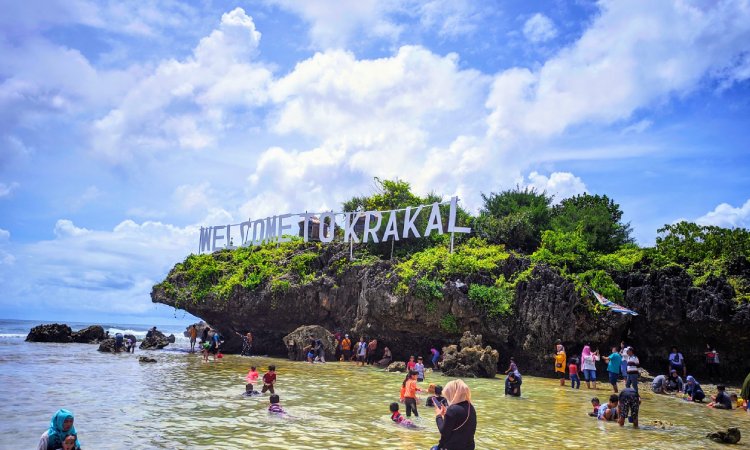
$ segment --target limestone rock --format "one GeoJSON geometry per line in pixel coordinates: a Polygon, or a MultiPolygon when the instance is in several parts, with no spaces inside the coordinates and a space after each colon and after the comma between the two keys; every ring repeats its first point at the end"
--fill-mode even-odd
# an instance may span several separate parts
{"type": "Polygon", "coordinates": [[[398,361],[391,363],[386,369],[386,371],[391,372],[405,372],[406,370],[406,363],[402,361],[398,361]]]}
{"type": "Polygon", "coordinates": [[[156,349],[161,349],[169,345],[169,340],[164,334],[157,330],[149,330],[149,331],[139,347],[139,348],[143,350],[156,349]]]}
{"type": "Polygon", "coordinates": [[[170,334],[167,338],[168,342],[170,343],[174,343],[176,339],[174,335],[175,334],[170,334]]]}
{"type": "Polygon", "coordinates": [[[137,360],[141,363],[156,363],[157,361],[156,359],[144,356],[140,356],[137,360]]]}
{"type": "Polygon", "coordinates": [[[443,348],[444,358],[442,365],[442,370],[444,375],[454,377],[472,377],[493,378],[497,372],[497,365],[499,358],[499,352],[493,349],[489,346],[482,348],[482,335],[472,335],[470,332],[466,331],[460,340],[461,344],[461,348],[459,352],[457,345],[453,345],[443,348]]]}
{"type": "Polygon", "coordinates": [[[106,352],[115,353],[115,339],[113,338],[109,338],[101,341],[99,345],[98,350],[100,352],[106,352]]]}
{"type": "Polygon", "coordinates": [[[325,353],[326,359],[332,358],[335,355],[336,343],[334,335],[321,326],[315,325],[304,325],[295,329],[295,330],[283,337],[283,342],[287,347],[291,341],[294,349],[297,351],[296,360],[302,360],[306,359],[305,355],[304,348],[310,345],[310,336],[322,341],[325,353]]]}
{"type": "Polygon", "coordinates": [[[740,442],[741,436],[740,429],[732,427],[734,428],[730,428],[725,432],[723,431],[715,432],[707,434],[707,437],[712,440],[719,443],[736,444],[740,442]]]}
{"type": "Polygon", "coordinates": [[[48,324],[46,325],[40,325],[32,328],[27,336],[26,341],[31,342],[45,342],[68,343],[73,341],[71,328],[65,324],[48,324]]]}
{"type": "Polygon", "coordinates": [[[72,338],[73,342],[82,343],[97,343],[105,339],[105,331],[101,325],[94,325],[72,333],[72,338]]]}

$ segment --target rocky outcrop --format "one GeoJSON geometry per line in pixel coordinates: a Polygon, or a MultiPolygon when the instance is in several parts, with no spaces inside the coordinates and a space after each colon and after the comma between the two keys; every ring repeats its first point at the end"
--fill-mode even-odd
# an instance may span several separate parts
{"type": "Polygon", "coordinates": [[[81,330],[77,332],[72,333],[72,338],[73,342],[84,343],[98,343],[105,339],[105,332],[102,326],[98,325],[93,325],[81,330]]]}
{"type": "Polygon", "coordinates": [[[99,352],[106,352],[115,353],[115,339],[113,338],[109,338],[100,342],[98,349],[99,352]]]}
{"type": "Polygon", "coordinates": [[[156,359],[144,356],[140,356],[137,360],[141,363],[156,363],[157,361],[156,359]]]}
{"type": "Polygon", "coordinates": [[[71,328],[65,324],[48,324],[44,325],[40,325],[32,328],[26,338],[26,342],[45,342],[66,343],[73,342],[71,328]]]}
{"type": "Polygon", "coordinates": [[[707,437],[712,440],[719,443],[734,444],[738,444],[741,438],[741,433],[739,429],[732,427],[734,428],[729,428],[726,432],[722,431],[709,433],[707,437]]]}
{"type": "Polygon", "coordinates": [[[140,349],[144,350],[148,350],[161,349],[169,345],[170,341],[164,334],[157,330],[153,329],[149,331],[139,347],[140,349]]]}
{"type": "Polygon", "coordinates": [[[391,372],[405,372],[406,370],[406,363],[402,361],[398,361],[391,363],[386,369],[386,371],[391,372]]]}
{"type": "Polygon", "coordinates": [[[283,337],[282,343],[288,346],[291,344],[297,353],[294,359],[298,360],[302,360],[306,359],[304,348],[311,345],[311,336],[315,339],[320,339],[325,350],[325,356],[328,360],[333,357],[336,349],[336,341],[334,335],[321,326],[315,325],[305,325],[297,328],[287,335],[283,337]]]}
{"type": "Polygon", "coordinates": [[[31,342],[45,342],[68,343],[72,342],[79,343],[88,343],[95,344],[105,339],[105,332],[102,326],[98,325],[94,325],[75,332],[66,324],[49,324],[47,325],[40,325],[32,328],[27,336],[26,341],[31,342]]]}
{"type": "Polygon", "coordinates": [[[460,341],[460,352],[456,344],[443,348],[444,359],[441,368],[443,375],[454,377],[473,377],[492,378],[496,375],[499,358],[499,352],[493,349],[489,346],[482,348],[482,335],[472,335],[469,331],[465,332],[460,341]]]}
{"type": "MultiPolygon", "coordinates": [[[[553,268],[541,264],[536,266],[526,279],[516,284],[512,314],[491,318],[483,308],[468,298],[471,283],[493,284],[501,274],[507,279],[529,268],[529,259],[512,255],[492,274],[474,274],[466,277],[450,279],[442,286],[440,299],[431,301],[418,297],[412,284],[407,294],[397,293],[398,275],[392,262],[386,261],[364,264],[340,264],[348,258],[349,246],[331,244],[321,247],[314,263],[315,276],[302,285],[281,277],[290,284],[283,289],[274,289],[271,282],[252,290],[236,286],[227,299],[214,299],[210,295],[199,300],[190,299],[190,283],[178,269],[168,275],[169,285],[156,285],[151,293],[152,301],[179,307],[215,326],[226,339],[222,346],[224,353],[241,352],[242,340],[233,333],[251,328],[254,334],[254,353],[287,356],[287,346],[283,337],[302,325],[316,324],[332,332],[348,332],[355,342],[361,336],[378,339],[380,344],[390,347],[395,361],[422,355],[428,361],[430,347],[441,348],[456,342],[464,331],[482,335],[485,343],[503,354],[502,365],[513,355],[523,374],[553,375],[554,342],[561,339],[569,355],[578,355],[586,343],[606,354],[623,340],[634,346],[644,368],[656,374],[663,373],[669,348],[675,344],[685,356],[688,370],[702,376],[705,345],[709,343],[717,347],[721,356],[722,374],[741,380],[745,375],[746,356],[743,349],[750,348],[750,304],[737,304],[730,285],[721,279],[710,280],[702,287],[695,287],[690,276],[681,267],[671,266],[657,270],[637,269],[628,273],[613,273],[612,277],[626,294],[623,304],[636,310],[640,316],[625,316],[610,312],[595,312],[586,299],[581,298],[574,284],[553,268]]],[[[227,251],[213,253],[213,258],[227,258],[227,251]]]]}

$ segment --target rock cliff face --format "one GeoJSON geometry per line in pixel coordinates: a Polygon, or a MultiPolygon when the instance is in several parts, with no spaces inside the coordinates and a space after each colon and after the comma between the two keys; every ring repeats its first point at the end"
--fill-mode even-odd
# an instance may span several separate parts
{"type": "MultiPolygon", "coordinates": [[[[293,283],[282,292],[274,291],[267,283],[254,290],[236,287],[227,300],[190,298],[190,287],[176,270],[166,279],[181,295],[157,285],[151,293],[152,301],[181,308],[216,326],[227,340],[221,348],[226,352],[240,352],[241,341],[233,332],[251,329],[254,335],[254,354],[287,355],[283,337],[301,325],[319,325],[330,331],[348,332],[355,341],[361,336],[378,338],[381,344],[390,347],[395,360],[421,354],[429,360],[429,349],[457,343],[463,331],[482,335],[486,345],[499,350],[501,370],[505,370],[509,357],[514,356],[522,373],[552,375],[552,356],[555,339],[561,339],[570,355],[577,355],[586,342],[606,354],[623,340],[634,346],[643,366],[654,374],[666,371],[668,350],[674,345],[684,354],[689,372],[702,375],[706,343],[716,346],[721,356],[722,373],[736,379],[746,375],[746,354],[750,344],[750,305],[735,303],[731,286],[719,279],[712,280],[705,288],[694,288],[690,277],[680,267],[670,267],[658,271],[612,274],[625,293],[625,304],[639,312],[637,318],[609,312],[594,314],[579,296],[573,284],[559,275],[556,270],[543,265],[536,266],[528,280],[517,283],[512,314],[492,319],[468,297],[468,285],[473,282],[492,283],[480,276],[448,280],[442,288],[443,299],[430,304],[412,294],[398,295],[394,293],[398,277],[392,264],[386,261],[360,266],[353,265],[340,272],[330,269],[336,254],[349,251],[334,244],[324,248],[319,258],[319,272],[315,280],[301,286],[293,283]],[[444,318],[455,318],[456,327],[446,327],[444,318]]],[[[510,256],[500,269],[507,278],[529,267],[527,259],[510,256]]]]}

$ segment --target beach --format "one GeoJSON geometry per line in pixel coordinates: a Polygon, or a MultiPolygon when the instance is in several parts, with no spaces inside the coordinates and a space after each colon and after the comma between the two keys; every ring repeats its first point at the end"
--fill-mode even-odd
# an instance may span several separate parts
{"type": "MultiPolygon", "coordinates": [[[[434,423],[434,410],[424,407],[424,395],[419,403],[421,430],[407,430],[391,424],[387,404],[397,399],[403,375],[346,363],[311,364],[275,358],[228,355],[216,362],[203,363],[199,354],[187,354],[188,340],[179,334],[183,327],[158,327],[167,334],[176,333],[177,342],[161,351],[136,351],[135,355],[98,353],[94,344],[25,343],[22,327],[29,328],[38,322],[0,321],[0,381],[4,387],[0,398],[5,418],[0,424],[0,449],[34,448],[57,408],[72,410],[83,449],[148,449],[199,448],[226,449],[428,449],[440,439],[434,423]],[[252,363],[262,375],[269,364],[276,364],[278,373],[277,392],[290,417],[282,418],[267,414],[268,396],[243,398],[244,377],[252,363]],[[157,364],[138,363],[138,355],[156,358],[157,364]]],[[[705,438],[705,433],[738,425],[745,436],[738,448],[749,448],[745,440],[750,434],[750,414],[738,411],[719,411],[671,397],[654,396],[648,384],[642,384],[641,430],[599,422],[587,416],[593,395],[605,402],[612,390],[602,387],[597,391],[558,386],[557,380],[524,376],[522,398],[505,398],[502,379],[467,379],[478,416],[477,449],[562,447],[566,448],[603,447],[612,448],[723,448],[705,438]],[[675,424],[663,430],[649,425],[654,419],[675,424]]],[[[451,379],[436,373],[428,373],[422,389],[430,383],[444,384],[451,379]]],[[[105,329],[128,329],[145,335],[148,325],[125,328],[109,325],[105,329]]]]}

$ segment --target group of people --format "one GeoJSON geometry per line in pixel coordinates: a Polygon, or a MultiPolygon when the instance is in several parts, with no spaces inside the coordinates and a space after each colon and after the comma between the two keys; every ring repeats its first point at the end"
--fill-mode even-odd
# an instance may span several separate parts
{"type": "MultiPolygon", "coordinates": [[[[561,386],[565,385],[566,367],[572,389],[580,389],[580,379],[579,374],[583,373],[588,389],[597,389],[596,385],[597,379],[596,362],[602,360],[607,363],[608,380],[614,392],[606,405],[600,405],[599,398],[593,397],[594,412],[591,414],[602,420],[617,420],[621,426],[627,418],[637,428],[639,406],[641,402],[639,390],[640,362],[633,347],[621,342],[620,347],[612,346],[609,356],[600,356],[598,350],[592,351],[589,345],[584,345],[580,358],[574,356],[568,360],[564,345],[559,340],[555,342],[554,365],[554,373],[560,381],[561,386]],[[625,387],[622,392],[618,392],[618,383],[622,377],[625,381],[625,387]]],[[[655,377],[651,383],[652,392],[659,394],[680,394],[686,401],[702,402],[707,396],[695,378],[687,375],[687,368],[683,354],[673,346],[668,357],[668,374],[655,377]]],[[[712,408],[723,409],[741,408],[748,411],[748,399],[726,392],[725,386],[717,385],[717,394],[712,396],[708,406],[712,408]]],[[[708,373],[718,374],[718,352],[708,344],[705,352],[708,373]]],[[[506,395],[508,391],[509,382],[506,378],[506,395]]],[[[510,366],[515,367],[512,357],[510,366]]]]}

